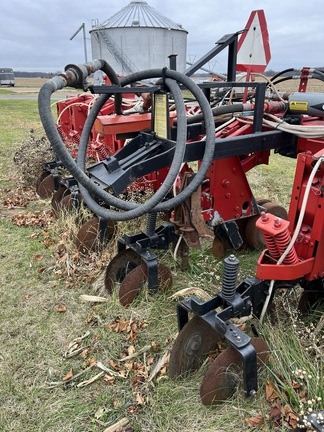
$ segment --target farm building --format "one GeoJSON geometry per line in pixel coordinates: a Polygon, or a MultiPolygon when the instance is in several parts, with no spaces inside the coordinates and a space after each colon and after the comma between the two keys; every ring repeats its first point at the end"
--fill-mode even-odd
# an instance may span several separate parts
{"type": "Polygon", "coordinates": [[[92,29],[90,29],[92,53],[92,58],[101,58],[106,60],[118,74],[124,75],[141,70],[169,66],[169,56],[176,54],[177,70],[183,72],[186,68],[187,32],[181,25],[174,22],[160,13],[144,1],[132,1],[125,7],[104,22],[100,23],[97,19],[92,21],[92,29]]]}

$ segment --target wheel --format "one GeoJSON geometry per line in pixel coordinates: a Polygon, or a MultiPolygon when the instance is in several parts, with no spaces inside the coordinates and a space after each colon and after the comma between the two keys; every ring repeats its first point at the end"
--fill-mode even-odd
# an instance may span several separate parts
{"type": "MultiPolygon", "coordinates": [[[[232,347],[228,347],[214,360],[204,377],[200,390],[200,395],[203,405],[213,405],[230,398],[234,393],[237,387],[239,373],[242,372],[242,358],[238,352],[232,347]]],[[[261,338],[252,338],[251,343],[256,350],[258,363],[260,366],[268,360],[269,354],[269,347],[265,340],[261,338]]]]}
{"type": "Polygon", "coordinates": [[[55,183],[54,176],[48,172],[43,172],[40,177],[36,185],[36,191],[39,196],[44,199],[51,197],[52,195],[55,191],[55,183]]]}
{"type": "Polygon", "coordinates": [[[169,374],[172,379],[186,374],[191,371],[197,370],[208,356],[210,352],[217,350],[219,342],[221,338],[216,331],[212,329],[209,325],[198,316],[194,316],[182,329],[176,339],[170,354],[169,367],[169,374]]]}
{"type": "MultiPolygon", "coordinates": [[[[115,222],[111,221],[107,221],[102,225],[98,217],[94,217],[82,225],[78,232],[75,242],[76,247],[80,253],[85,255],[91,252],[97,252],[101,250],[113,236],[115,231],[115,222]],[[99,231],[103,228],[103,232],[99,231]]],[[[69,196],[65,198],[69,198],[69,196]]]]}
{"type": "MultiPolygon", "coordinates": [[[[129,306],[135,299],[139,293],[143,286],[147,281],[147,266],[143,263],[132,270],[127,274],[120,285],[119,294],[120,301],[123,306],[129,306]]],[[[163,264],[158,264],[158,281],[160,290],[165,290],[169,289],[172,285],[172,275],[168,267],[163,264]]]]}
{"type": "MultiPolygon", "coordinates": [[[[256,221],[259,219],[260,215],[257,215],[250,217],[247,223],[245,231],[245,240],[248,245],[253,249],[262,249],[266,247],[266,245],[261,231],[257,229],[256,225],[256,221]]],[[[266,209],[266,212],[270,213],[283,219],[287,219],[288,215],[286,209],[280,205],[269,202],[264,202],[260,205],[266,209]]],[[[264,199],[259,201],[265,201],[264,199]]]]}
{"type": "Polygon", "coordinates": [[[136,267],[142,264],[142,257],[133,250],[128,248],[123,251],[119,253],[111,260],[106,269],[104,282],[105,288],[109,293],[111,293],[116,282],[122,282],[127,274],[136,267]]]}

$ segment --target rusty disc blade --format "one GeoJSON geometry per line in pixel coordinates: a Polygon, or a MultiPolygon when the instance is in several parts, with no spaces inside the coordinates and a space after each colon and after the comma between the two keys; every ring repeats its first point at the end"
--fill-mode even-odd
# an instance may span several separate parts
{"type": "Polygon", "coordinates": [[[104,284],[105,284],[105,288],[108,292],[112,292],[115,282],[122,282],[127,274],[136,267],[142,264],[142,257],[133,250],[128,248],[123,251],[119,253],[111,260],[106,269],[105,275],[105,279],[104,284]]]}
{"type": "MultiPolygon", "coordinates": [[[[119,295],[120,301],[123,306],[129,306],[135,299],[147,281],[147,266],[143,263],[132,270],[126,275],[122,282],[120,286],[119,295]]],[[[158,264],[158,281],[160,290],[165,290],[169,289],[172,285],[172,275],[168,267],[163,264],[158,264]]]]}
{"type": "Polygon", "coordinates": [[[36,186],[36,191],[39,196],[44,199],[51,197],[52,195],[55,191],[55,184],[53,175],[47,172],[44,173],[43,172],[36,186]]]}
{"type": "Polygon", "coordinates": [[[176,339],[170,354],[169,367],[169,374],[172,379],[198,369],[202,364],[204,360],[208,357],[209,353],[218,349],[218,343],[221,339],[217,332],[198,316],[194,316],[182,329],[176,339]]]}
{"type": "MultiPolygon", "coordinates": [[[[250,217],[247,223],[245,231],[245,238],[246,242],[251,248],[256,249],[262,249],[266,247],[265,241],[262,234],[260,230],[258,230],[255,224],[258,219],[259,219],[260,215],[257,215],[250,217]]],[[[261,205],[266,209],[266,212],[270,213],[282,219],[287,219],[288,215],[285,208],[277,204],[269,202],[265,202],[261,205]]]]}
{"type": "Polygon", "coordinates": [[[55,212],[58,214],[61,212],[67,212],[76,211],[78,207],[78,203],[80,203],[82,199],[82,197],[80,193],[75,197],[73,197],[71,193],[66,193],[61,200],[59,200],[55,205],[54,203],[55,208],[55,212]]]}
{"type": "Polygon", "coordinates": [[[61,185],[57,191],[53,194],[51,202],[52,210],[55,216],[58,217],[60,214],[61,209],[60,208],[60,203],[62,199],[70,194],[70,190],[63,185],[61,185]]]}
{"type": "Polygon", "coordinates": [[[324,293],[323,291],[304,290],[299,299],[298,305],[298,309],[301,314],[305,315],[309,314],[312,309],[318,304],[320,306],[321,303],[323,309],[324,293]]]}
{"type": "Polygon", "coordinates": [[[215,235],[213,240],[212,249],[212,253],[215,258],[220,259],[224,257],[225,256],[226,248],[226,240],[224,239],[225,240],[220,239],[215,235]]]}
{"type": "Polygon", "coordinates": [[[75,242],[75,244],[79,252],[85,255],[91,252],[99,252],[112,237],[114,233],[115,229],[115,222],[109,220],[104,226],[104,232],[100,233],[100,221],[98,217],[94,217],[82,225],[78,232],[75,242]]]}
{"type": "Polygon", "coordinates": [[[119,294],[120,303],[126,307],[130,305],[135,299],[138,295],[147,280],[147,267],[145,264],[141,264],[129,272],[125,277],[120,285],[119,294]]]}
{"type": "MultiPolygon", "coordinates": [[[[232,347],[228,347],[214,360],[204,377],[200,390],[200,395],[203,405],[212,405],[217,404],[231,397],[235,391],[240,377],[239,376],[242,371],[242,359],[239,353],[232,347]]],[[[267,362],[269,355],[269,347],[265,340],[261,338],[252,338],[251,343],[256,351],[257,355],[258,365],[260,365],[267,362]]]]}
{"type": "Polygon", "coordinates": [[[256,202],[259,206],[263,206],[265,204],[271,202],[271,200],[267,198],[256,198],[255,200],[256,202]]]}

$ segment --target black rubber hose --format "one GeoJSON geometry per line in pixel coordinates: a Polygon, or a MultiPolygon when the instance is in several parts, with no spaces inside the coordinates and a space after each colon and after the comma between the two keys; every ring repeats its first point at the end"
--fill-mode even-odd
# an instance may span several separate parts
{"type": "MultiPolygon", "coordinates": [[[[215,131],[213,119],[208,101],[198,86],[188,77],[175,71],[167,70],[165,73],[176,79],[183,84],[195,95],[205,114],[207,138],[204,156],[202,160],[200,168],[190,185],[175,197],[159,204],[153,211],[167,211],[178,205],[192,194],[199,186],[204,179],[213,158],[214,148],[214,139],[215,131]]],[[[78,150],[78,165],[83,171],[84,167],[89,135],[97,115],[100,110],[109,97],[108,95],[102,95],[92,109],[85,123],[78,150]]],[[[140,205],[136,204],[131,204],[117,198],[102,190],[95,189],[81,190],[82,196],[85,191],[85,201],[94,212],[103,214],[94,200],[88,200],[89,196],[89,192],[105,201],[107,203],[121,209],[128,209],[140,205]]],[[[160,77],[163,70],[151,70],[136,73],[128,76],[121,80],[121,85],[127,85],[137,81],[160,77]]],[[[113,218],[113,220],[122,220],[115,212],[104,211],[106,215],[101,217],[113,218]]]]}
{"type": "Polygon", "coordinates": [[[272,82],[277,78],[280,76],[281,76],[286,73],[295,71],[295,68],[289,68],[279,72],[273,76],[270,80],[272,82]]]}
{"type": "MultiPolygon", "coordinates": [[[[85,174],[81,168],[76,165],[74,160],[68,152],[57,131],[50,107],[50,102],[51,94],[58,89],[63,87],[57,87],[56,82],[59,81],[59,77],[55,77],[43,86],[39,95],[39,107],[42,123],[55,152],[64,165],[76,179],[89,193],[104,200],[107,204],[116,206],[120,208],[132,208],[129,211],[120,213],[110,211],[100,206],[96,202],[92,209],[99,216],[107,219],[116,220],[128,220],[142,214],[146,213],[152,202],[147,206],[140,204],[135,204],[127,203],[109,194],[96,186],[85,174]],[[131,207],[138,206],[137,210],[131,207]]],[[[175,71],[158,69],[158,70],[145,71],[133,74],[122,79],[120,85],[127,85],[133,82],[151,78],[155,78],[163,76],[179,81],[193,93],[201,107],[206,125],[206,142],[204,155],[199,170],[190,185],[186,188],[177,196],[154,207],[154,211],[167,211],[177,205],[191,195],[198,187],[204,179],[213,158],[214,149],[215,131],[212,113],[208,102],[204,95],[197,85],[188,77],[175,71]]],[[[103,95],[97,101],[91,112],[95,107],[98,113],[109,96],[103,95]]],[[[84,151],[84,159],[88,140],[87,138],[84,151]]],[[[84,165],[81,159],[80,165],[84,165]]]]}
{"type": "MultiPolygon", "coordinates": [[[[102,72],[104,72],[107,76],[113,85],[114,84],[120,87],[120,82],[119,78],[114,70],[107,62],[103,60],[103,64],[101,68],[102,72]]],[[[117,114],[122,114],[122,94],[115,94],[115,100],[114,105],[116,115],[117,114]]]]}
{"type": "MultiPolygon", "coordinates": [[[[116,220],[127,220],[136,218],[149,212],[158,204],[163,200],[171,188],[181,168],[185,151],[187,131],[186,130],[186,114],[185,107],[180,88],[175,81],[167,78],[165,82],[174,95],[177,109],[182,120],[179,126],[176,146],[173,160],[167,175],[163,183],[157,192],[148,200],[142,204],[131,203],[120,199],[101,190],[102,194],[98,194],[98,189],[96,186],[91,188],[84,188],[80,183],[79,187],[84,201],[91,210],[98,215],[107,219],[116,220]],[[123,213],[112,211],[102,208],[92,196],[92,194],[98,196],[110,205],[127,211],[123,213]]],[[[84,153],[80,147],[87,149],[87,146],[89,133],[92,129],[92,121],[91,117],[96,117],[95,112],[93,112],[87,125],[84,126],[83,136],[79,146],[77,162],[80,169],[84,170],[84,157],[82,157],[84,153]]]]}

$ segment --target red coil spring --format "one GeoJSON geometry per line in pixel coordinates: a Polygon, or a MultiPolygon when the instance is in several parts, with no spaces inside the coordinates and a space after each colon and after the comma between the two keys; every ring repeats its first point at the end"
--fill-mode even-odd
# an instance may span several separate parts
{"type": "Polygon", "coordinates": [[[264,232],[263,231],[263,235],[269,252],[273,258],[278,259],[280,258],[280,254],[278,251],[274,237],[271,236],[271,235],[264,232]]]}
{"type": "Polygon", "coordinates": [[[103,160],[110,155],[109,149],[107,149],[103,143],[92,141],[90,145],[90,147],[97,155],[99,159],[99,160],[103,160]]]}
{"type": "MultiPolygon", "coordinates": [[[[280,256],[284,253],[291,240],[290,233],[289,235],[288,229],[283,232],[279,234],[275,237],[275,242],[280,256]]],[[[294,264],[298,262],[298,257],[294,247],[293,246],[282,263],[285,264],[294,264]]]]}
{"type": "Polygon", "coordinates": [[[62,140],[64,141],[68,138],[67,137],[64,131],[63,130],[62,125],[56,125],[57,129],[58,132],[62,140]]]}
{"type": "Polygon", "coordinates": [[[74,131],[72,132],[70,132],[69,137],[71,141],[72,142],[78,145],[79,145],[80,141],[80,136],[78,132],[74,131]]]}

